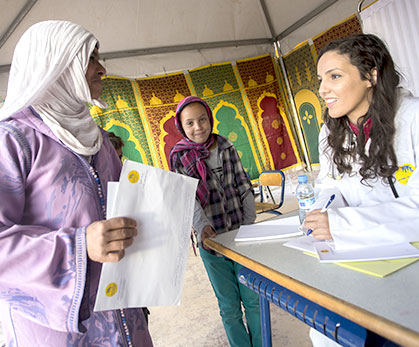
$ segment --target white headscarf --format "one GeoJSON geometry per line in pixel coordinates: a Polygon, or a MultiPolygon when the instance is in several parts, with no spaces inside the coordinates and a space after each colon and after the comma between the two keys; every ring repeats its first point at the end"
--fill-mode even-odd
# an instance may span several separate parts
{"type": "Polygon", "coordinates": [[[15,49],[10,72],[6,100],[0,111],[0,120],[5,118],[31,105],[40,115],[44,122],[62,142],[77,153],[87,156],[93,155],[99,151],[102,143],[102,136],[99,128],[93,120],[85,103],[89,102],[103,108],[108,106],[100,100],[93,100],[85,76],[88,66],[90,56],[98,43],[95,37],[79,25],[64,21],[44,21],[36,24],[29,28],[22,36],[15,49]]]}

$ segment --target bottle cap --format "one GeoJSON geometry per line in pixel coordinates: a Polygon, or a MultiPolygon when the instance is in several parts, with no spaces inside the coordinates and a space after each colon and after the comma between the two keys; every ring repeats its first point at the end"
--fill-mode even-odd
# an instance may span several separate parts
{"type": "Polygon", "coordinates": [[[298,183],[307,183],[308,181],[307,175],[302,175],[298,176],[298,183]]]}

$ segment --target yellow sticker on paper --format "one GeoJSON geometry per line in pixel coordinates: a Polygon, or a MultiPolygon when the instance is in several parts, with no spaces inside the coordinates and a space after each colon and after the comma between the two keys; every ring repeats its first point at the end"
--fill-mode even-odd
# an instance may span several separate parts
{"type": "Polygon", "coordinates": [[[406,164],[401,165],[397,171],[395,173],[396,180],[402,184],[406,185],[410,177],[415,170],[416,168],[410,164],[406,163],[406,164]]]}
{"type": "Polygon", "coordinates": [[[139,173],[137,171],[133,170],[129,172],[128,177],[129,181],[132,183],[136,183],[139,179],[139,173]]]}
{"type": "Polygon", "coordinates": [[[115,295],[117,291],[118,288],[116,283],[113,282],[107,285],[106,290],[105,289],[106,296],[111,297],[115,295]]]}

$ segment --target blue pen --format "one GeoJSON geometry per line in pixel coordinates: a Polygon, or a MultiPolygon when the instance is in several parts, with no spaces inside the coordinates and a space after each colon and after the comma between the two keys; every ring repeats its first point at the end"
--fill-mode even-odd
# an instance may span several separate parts
{"type": "MultiPolygon", "coordinates": [[[[335,194],[332,194],[326,203],[322,208],[320,212],[322,213],[326,212],[329,207],[335,198],[335,194]]],[[[308,236],[314,231],[311,229],[309,229],[306,234],[308,236]]]]}

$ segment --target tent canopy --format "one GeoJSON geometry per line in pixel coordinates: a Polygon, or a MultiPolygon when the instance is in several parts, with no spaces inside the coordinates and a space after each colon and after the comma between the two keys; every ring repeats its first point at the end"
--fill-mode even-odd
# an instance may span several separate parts
{"type": "MultiPolygon", "coordinates": [[[[37,22],[50,19],[67,20],[80,24],[93,33],[99,40],[101,45],[100,52],[109,75],[132,77],[140,77],[184,70],[204,65],[249,57],[273,51],[272,41],[276,40],[280,41],[282,53],[286,53],[297,44],[329,28],[357,11],[360,0],[257,0],[122,0],[118,1],[98,0],[1,0],[0,25],[0,95],[5,95],[8,73],[15,45],[20,37],[28,27],[37,22]]],[[[373,1],[362,1],[364,7],[373,1]]]]}

